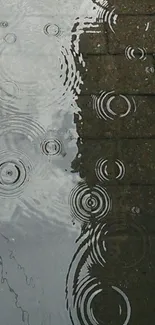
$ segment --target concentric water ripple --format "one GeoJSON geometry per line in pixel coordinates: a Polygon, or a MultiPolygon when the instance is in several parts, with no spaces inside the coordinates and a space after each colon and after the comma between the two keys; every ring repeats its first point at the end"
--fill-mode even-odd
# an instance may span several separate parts
{"type": "Polygon", "coordinates": [[[34,167],[36,172],[41,170],[42,162],[41,148],[40,147],[43,137],[45,133],[44,129],[34,120],[24,117],[11,115],[8,120],[7,118],[1,120],[0,125],[0,145],[1,151],[6,152],[10,152],[10,154],[17,152],[19,153],[19,156],[17,156],[17,160],[20,160],[20,152],[22,157],[22,151],[24,154],[27,158],[27,160],[31,162],[30,165],[34,167]]]}
{"type": "Polygon", "coordinates": [[[115,8],[109,8],[107,3],[103,4],[98,11],[98,13],[96,21],[101,24],[106,23],[107,23],[110,29],[113,33],[115,33],[114,28],[113,26],[117,24],[117,20],[118,16],[115,12],[115,8]]]}
{"type": "Polygon", "coordinates": [[[134,98],[130,96],[121,95],[116,95],[114,91],[110,91],[112,92],[101,92],[99,96],[100,97],[93,95],[93,107],[96,112],[98,117],[101,119],[110,120],[108,119],[113,120],[118,117],[122,118],[126,117],[128,114],[136,111],[136,104],[134,98]],[[121,99],[123,106],[123,113],[119,114],[116,114],[118,113],[114,111],[115,109],[115,100],[118,100],[116,99],[121,99]]]}
{"type": "Polygon", "coordinates": [[[43,140],[42,144],[41,142],[42,153],[49,157],[47,158],[52,158],[52,156],[58,156],[60,155],[64,157],[66,154],[64,147],[63,140],[61,136],[60,137],[59,132],[57,132],[54,130],[50,130],[46,132],[45,137],[43,140]]]}
{"type": "MultiPolygon", "coordinates": [[[[76,296],[75,304],[74,308],[75,308],[79,324],[84,325],[95,325],[99,324],[96,320],[93,314],[93,303],[96,296],[101,292],[102,292],[102,288],[99,282],[96,278],[92,278],[88,275],[83,279],[79,285],[79,289],[76,296]]],[[[76,324],[78,323],[73,323],[76,324]]]]}
{"type": "Polygon", "coordinates": [[[10,24],[6,21],[0,21],[0,28],[7,28],[9,25],[10,24]]]}
{"type": "Polygon", "coordinates": [[[74,275],[72,284],[68,285],[67,290],[67,307],[72,324],[89,325],[114,324],[118,323],[124,325],[128,325],[131,315],[131,305],[129,299],[127,295],[123,290],[116,286],[110,286],[104,281],[101,283],[99,279],[95,276],[90,276],[87,266],[87,262],[81,269],[78,264],[74,274],[74,275]]]}
{"type": "Polygon", "coordinates": [[[138,57],[138,59],[143,61],[146,60],[147,54],[147,53],[145,48],[141,48],[139,47],[136,49],[132,48],[130,45],[126,47],[125,51],[125,55],[128,60],[132,60],[137,58],[135,57],[138,57]]]}
{"type": "Polygon", "coordinates": [[[73,190],[72,190],[70,194],[69,201],[71,209],[71,214],[73,218],[74,219],[78,219],[80,222],[85,223],[90,223],[95,221],[96,220],[100,220],[106,216],[110,210],[112,205],[111,200],[107,192],[104,188],[99,185],[94,186],[91,190],[86,184],[82,182],[75,186],[73,190]]]}
{"type": "Polygon", "coordinates": [[[11,152],[3,151],[5,152],[0,152],[0,196],[7,197],[14,197],[19,196],[22,192],[24,188],[24,187],[28,181],[32,171],[32,167],[31,162],[25,154],[20,151],[21,152],[11,152]]]}
{"type": "Polygon", "coordinates": [[[44,27],[43,30],[45,34],[46,35],[50,37],[54,36],[59,37],[61,36],[61,31],[60,27],[56,24],[47,23],[44,27]]]}
{"type": "MultiPolygon", "coordinates": [[[[101,182],[104,181],[108,181],[112,178],[111,177],[108,172],[108,167],[109,161],[106,159],[100,158],[97,162],[95,168],[95,172],[97,177],[101,182]]],[[[122,180],[125,174],[125,167],[123,163],[123,162],[118,159],[114,162],[114,163],[117,168],[117,172],[115,178],[117,180],[122,180]]]]}
{"type": "Polygon", "coordinates": [[[127,268],[135,267],[135,266],[143,261],[149,252],[150,248],[150,241],[144,227],[140,226],[135,223],[127,223],[122,219],[114,222],[110,222],[101,226],[96,227],[93,235],[92,233],[92,256],[94,261],[100,261],[100,263],[106,261],[107,263],[111,261],[112,265],[119,265],[120,267],[127,268]]]}

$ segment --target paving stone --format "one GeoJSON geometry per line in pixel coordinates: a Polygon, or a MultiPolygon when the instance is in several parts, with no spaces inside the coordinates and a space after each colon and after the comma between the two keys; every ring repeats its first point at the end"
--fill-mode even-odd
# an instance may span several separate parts
{"type": "Polygon", "coordinates": [[[127,0],[108,0],[108,4],[111,6],[114,6],[116,9],[117,13],[129,14],[133,15],[140,14],[155,14],[155,4],[153,0],[149,0],[147,1],[143,0],[139,2],[139,0],[133,0],[129,1],[127,0]]]}
{"type": "Polygon", "coordinates": [[[154,31],[155,27],[155,16],[135,16],[131,17],[129,16],[123,15],[118,18],[117,23],[115,29],[115,33],[108,31],[109,47],[109,53],[120,53],[125,54],[126,49],[126,54],[128,58],[132,57],[132,50],[134,50],[134,56],[137,52],[137,55],[141,56],[144,49],[144,55],[147,53],[151,53],[155,52],[155,35],[154,31]],[[140,50],[137,49],[140,48],[140,50]]]}
{"type": "Polygon", "coordinates": [[[145,61],[143,61],[138,58],[135,60],[127,60],[125,55],[105,55],[101,56],[88,56],[85,58],[86,66],[85,72],[83,73],[82,78],[84,83],[82,86],[82,93],[96,93],[102,90],[106,91],[110,91],[114,90],[117,92],[121,93],[144,94],[142,93],[155,94],[155,80],[154,75],[150,74],[146,71],[148,67],[152,67],[154,60],[152,55],[148,55],[145,61]]]}
{"type": "MultiPolygon", "coordinates": [[[[143,186],[139,185],[135,186],[129,186],[126,185],[122,186],[106,186],[106,189],[109,195],[112,199],[113,208],[113,212],[116,218],[121,218],[121,216],[126,219],[129,212],[134,215],[140,214],[142,216],[141,221],[144,219],[145,224],[147,227],[148,231],[154,234],[155,232],[155,224],[152,218],[154,218],[154,204],[155,190],[155,186],[143,186]]],[[[140,223],[143,225],[143,222],[140,223]]]]}
{"type": "Polygon", "coordinates": [[[98,28],[84,29],[84,31],[80,37],[80,44],[79,42],[80,52],[81,52],[84,54],[82,55],[95,53],[96,54],[107,53],[108,48],[107,47],[107,31],[104,25],[101,25],[103,26],[98,28]]]}

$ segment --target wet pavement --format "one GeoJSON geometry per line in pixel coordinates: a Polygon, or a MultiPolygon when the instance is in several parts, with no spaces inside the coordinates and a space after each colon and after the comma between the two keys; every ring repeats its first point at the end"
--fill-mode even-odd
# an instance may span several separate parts
{"type": "Polygon", "coordinates": [[[155,131],[154,127],[155,115],[154,111],[155,95],[155,4],[153,0],[146,1],[104,0],[45,1],[2,0],[0,16],[0,262],[0,325],[122,325],[153,324],[155,315],[154,298],[155,252],[154,248],[155,240],[154,202],[155,192],[155,131]]]}

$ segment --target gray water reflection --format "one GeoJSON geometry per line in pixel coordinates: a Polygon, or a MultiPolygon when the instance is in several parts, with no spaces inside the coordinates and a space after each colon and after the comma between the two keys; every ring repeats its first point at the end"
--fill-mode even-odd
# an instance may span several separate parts
{"type": "Polygon", "coordinates": [[[154,77],[154,2],[130,4],[125,1],[100,0],[72,1],[36,1],[10,0],[1,2],[0,23],[0,177],[0,295],[1,307],[0,320],[2,324],[50,325],[71,324],[75,325],[128,324],[151,324],[154,317],[154,248],[154,77]]]}

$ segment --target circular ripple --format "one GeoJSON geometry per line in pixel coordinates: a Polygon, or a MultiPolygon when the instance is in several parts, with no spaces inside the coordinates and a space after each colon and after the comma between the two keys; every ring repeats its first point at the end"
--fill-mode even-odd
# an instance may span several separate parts
{"type": "Polygon", "coordinates": [[[115,14],[115,8],[108,8],[108,4],[106,2],[105,6],[103,3],[98,11],[97,16],[98,16],[96,20],[97,22],[101,24],[106,23],[107,23],[112,32],[115,33],[114,28],[113,26],[116,25],[118,16],[119,15],[115,14]]]}
{"type": "MultiPolygon", "coordinates": [[[[97,162],[95,168],[95,172],[97,177],[101,182],[104,181],[108,181],[113,178],[112,177],[111,178],[108,172],[108,167],[109,161],[107,159],[105,160],[102,158],[100,158],[97,162]]],[[[115,178],[117,180],[122,180],[125,174],[125,167],[123,163],[119,160],[118,159],[114,162],[117,169],[117,172],[115,178]]]]}
{"type": "Polygon", "coordinates": [[[61,142],[57,139],[52,139],[44,141],[44,143],[42,145],[42,149],[44,154],[48,155],[52,155],[53,156],[61,154],[62,150],[62,146],[61,142]]]}
{"type": "Polygon", "coordinates": [[[129,323],[131,316],[131,307],[130,302],[127,295],[119,288],[115,286],[109,287],[109,288],[105,285],[102,290],[99,294],[95,295],[93,300],[92,303],[91,310],[89,310],[89,312],[91,311],[91,315],[92,315],[95,322],[93,324],[97,325],[98,324],[109,324],[113,325],[118,324],[126,325],[129,323]],[[100,308],[102,304],[103,308],[100,308]]]}
{"type": "Polygon", "coordinates": [[[125,55],[128,60],[131,60],[136,59],[136,56],[141,60],[143,61],[146,60],[146,55],[147,57],[146,50],[145,48],[139,48],[139,47],[136,49],[132,48],[131,46],[127,46],[125,50],[125,55]]]}
{"type": "Polygon", "coordinates": [[[15,43],[17,39],[17,36],[13,33],[9,33],[5,35],[4,39],[6,43],[11,44],[15,43]]]}
{"type": "Polygon", "coordinates": [[[70,194],[69,201],[71,209],[71,212],[73,219],[77,219],[83,223],[88,223],[92,222],[96,220],[100,220],[106,216],[111,208],[111,200],[108,194],[105,189],[98,185],[94,186],[91,190],[85,183],[79,183],[71,192],[70,194]]]}
{"type": "Polygon", "coordinates": [[[101,265],[105,265],[105,261],[111,261],[114,265],[118,264],[125,268],[135,267],[135,265],[139,264],[145,257],[150,247],[150,243],[149,238],[144,228],[134,223],[127,223],[123,220],[118,220],[120,221],[115,221],[110,223],[102,225],[98,225],[95,230],[92,231],[91,239],[91,257],[93,262],[97,262],[101,264],[101,265]]]}
{"type": "Polygon", "coordinates": [[[52,129],[54,130],[50,130],[50,128],[46,133],[44,138],[41,144],[41,148],[43,153],[44,154],[50,158],[50,157],[59,156],[61,156],[60,155],[64,157],[66,154],[65,150],[64,149],[64,143],[63,145],[64,140],[60,133],[59,132],[59,131],[52,129]]]}
{"type": "Polygon", "coordinates": [[[112,92],[101,92],[99,96],[100,97],[93,95],[93,108],[94,108],[96,112],[98,117],[102,119],[109,120],[107,119],[113,120],[119,117],[120,118],[126,117],[129,113],[137,111],[136,110],[136,104],[134,98],[129,96],[121,95],[116,95],[114,91],[110,91],[112,92]],[[115,101],[118,101],[116,100],[121,100],[121,105],[123,108],[123,112],[119,114],[117,114],[114,110],[113,106],[115,106],[115,101]]]}
{"type": "Polygon", "coordinates": [[[0,21],[0,27],[5,28],[9,26],[8,22],[6,21],[0,21]]]}
{"type": "Polygon", "coordinates": [[[58,25],[49,23],[45,25],[43,29],[44,33],[48,36],[57,36],[57,37],[61,35],[61,31],[58,25]]]}
{"type": "Polygon", "coordinates": [[[131,315],[131,306],[128,298],[126,294],[119,288],[115,286],[110,287],[106,284],[103,286],[99,280],[95,277],[91,278],[88,274],[80,281],[77,280],[74,284],[73,296],[73,302],[68,301],[68,306],[69,314],[71,319],[74,324],[89,325],[110,324],[114,325],[117,324],[128,325],[131,315]]]}
{"type": "Polygon", "coordinates": [[[29,179],[30,174],[32,170],[32,166],[30,161],[26,155],[20,151],[20,152],[16,151],[12,152],[3,151],[5,152],[0,152],[0,196],[7,197],[12,197],[19,196],[22,192],[24,187],[29,179]]]}
{"type": "Polygon", "coordinates": [[[1,150],[6,151],[11,153],[15,151],[20,152],[24,152],[31,162],[31,165],[35,167],[35,170],[40,167],[40,164],[42,164],[42,158],[40,146],[42,140],[45,133],[44,129],[35,121],[25,117],[17,116],[10,116],[8,120],[7,118],[1,120],[0,125],[0,146],[1,150]]]}

